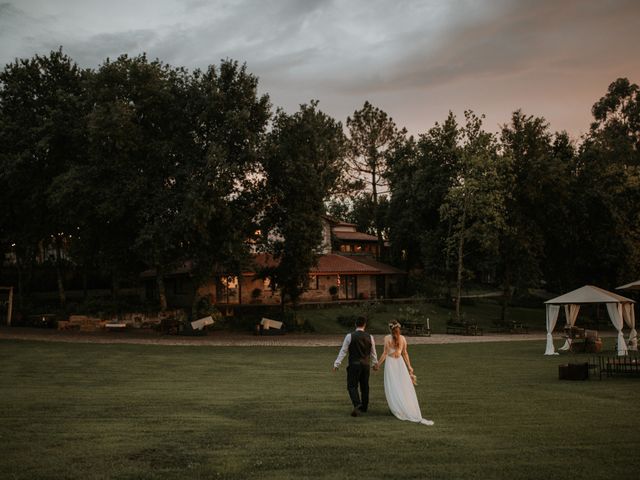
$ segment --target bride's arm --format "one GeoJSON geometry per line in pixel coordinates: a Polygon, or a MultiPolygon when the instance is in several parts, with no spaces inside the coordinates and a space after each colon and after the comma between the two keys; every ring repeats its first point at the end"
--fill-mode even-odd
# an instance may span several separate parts
{"type": "Polygon", "coordinates": [[[381,356],[378,361],[378,367],[382,366],[382,365],[388,354],[388,342],[386,337],[385,336],[384,343],[384,350],[381,356]]]}
{"type": "Polygon", "coordinates": [[[402,339],[403,342],[402,355],[405,362],[410,373],[414,372],[413,371],[413,367],[412,369],[407,349],[407,344],[406,340],[403,336],[402,339]]]}

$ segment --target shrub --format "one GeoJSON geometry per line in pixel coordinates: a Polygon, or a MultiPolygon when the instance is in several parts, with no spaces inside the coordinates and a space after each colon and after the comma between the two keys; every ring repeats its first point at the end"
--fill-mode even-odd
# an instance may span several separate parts
{"type": "Polygon", "coordinates": [[[359,316],[354,314],[351,314],[347,315],[341,315],[337,317],[337,322],[341,325],[349,328],[353,328],[358,317],[359,316]]]}

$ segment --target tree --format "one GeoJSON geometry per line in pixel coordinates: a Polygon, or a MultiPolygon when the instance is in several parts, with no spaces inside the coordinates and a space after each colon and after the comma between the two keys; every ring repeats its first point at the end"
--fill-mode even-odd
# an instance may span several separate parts
{"type": "Polygon", "coordinates": [[[184,211],[187,227],[185,235],[189,256],[193,261],[194,269],[192,273],[197,287],[210,280],[216,271],[235,272],[239,274],[242,266],[248,262],[249,250],[247,240],[254,237],[264,200],[260,180],[260,153],[263,146],[266,127],[271,116],[269,96],[257,94],[258,79],[235,61],[224,60],[218,68],[212,66],[205,72],[195,71],[191,87],[190,115],[193,128],[192,137],[197,151],[185,173],[187,193],[184,211]]]}
{"type": "Polygon", "coordinates": [[[362,109],[354,112],[353,117],[348,117],[346,123],[349,133],[349,150],[348,163],[353,177],[357,180],[364,183],[370,191],[373,215],[372,222],[375,226],[375,232],[378,238],[378,251],[383,253],[383,232],[385,228],[383,221],[386,215],[378,212],[380,194],[385,192],[387,188],[387,160],[393,154],[394,150],[400,147],[406,135],[406,129],[399,130],[392,119],[383,111],[373,106],[366,101],[362,109]]]}
{"type": "Polygon", "coordinates": [[[337,184],[344,168],[345,142],[341,124],[319,110],[315,100],[308,105],[301,105],[300,110],[291,116],[280,110],[276,116],[267,143],[263,161],[267,206],[263,222],[263,233],[268,240],[268,249],[280,263],[273,273],[273,280],[281,288],[282,306],[288,299],[295,305],[308,284],[308,273],[317,261],[318,251],[322,238],[322,223],[321,218],[324,213],[324,203],[337,184]]]}
{"type": "Polygon", "coordinates": [[[184,198],[183,170],[194,150],[191,144],[190,123],[186,113],[186,87],[188,80],[186,73],[157,61],[149,62],[145,55],[131,58],[124,55],[113,61],[107,60],[90,79],[92,109],[88,117],[89,143],[89,158],[65,179],[73,187],[70,191],[81,192],[91,199],[91,218],[87,218],[80,233],[82,239],[94,241],[104,266],[112,273],[114,295],[117,295],[120,278],[138,275],[141,263],[155,270],[161,310],[167,308],[164,284],[164,272],[184,259],[182,241],[184,226],[181,215],[184,198]]]}
{"type": "Polygon", "coordinates": [[[455,176],[455,169],[459,152],[458,146],[460,133],[455,117],[451,112],[443,124],[438,123],[427,132],[420,135],[417,141],[410,139],[390,157],[388,177],[390,182],[391,195],[389,219],[390,235],[393,256],[397,262],[402,261],[408,270],[422,271],[421,280],[426,281],[427,277],[436,282],[445,278],[450,269],[447,264],[449,257],[444,255],[446,238],[448,234],[448,223],[441,221],[440,208],[455,176]]]}
{"type": "Polygon", "coordinates": [[[464,273],[464,259],[471,244],[487,252],[495,251],[499,231],[504,230],[505,208],[504,178],[501,174],[501,158],[498,154],[497,143],[493,135],[482,129],[482,119],[471,112],[465,111],[466,124],[461,130],[461,141],[459,154],[455,168],[455,177],[446,194],[440,209],[441,219],[450,225],[450,233],[447,239],[447,253],[455,258],[457,266],[456,271],[456,285],[455,304],[456,318],[460,321],[460,302],[464,273]]]}
{"type": "Polygon", "coordinates": [[[507,305],[512,296],[512,288],[523,290],[539,284],[543,278],[543,263],[550,238],[559,225],[568,226],[564,213],[569,200],[569,187],[571,179],[570,165],[554,153],[554,139],[544,118],[524,115],[519,109],[513,113],[510,124],[502,126],[501,141],[505,172],[506,202],[505,228],[500,231],[499,246],[503,293],[502,321],[506,319],[507,305]]]}
{"type": "Polygon", "coordinates": [[[592,108],[594,119],[590,132],[580,148],[576,170],[576,189],[581,195],[579,203],[576,197],[577,236],[580,240],[577,251],[578,259],[578,277],[583,281],[593,282],[612,287],[640,274],[640,220],[637,207],[640,201],[640,91],[638,86],[629,82],[626,78],[620,78],[610,85],[606,94],[592,108]]]}
{"type": "Polygon", "coordinates": [[[83,78],[85,74],[61,49],[46,56],[35,55],[32,59],[17,60],[6,66],[0,77],[0,143],[3,147],[0,154],[0,203],[5,206],[4,234],[1,240],[11,247],[16,256],[19,280],[18,297],[21,304],[25,288],[24,275],[32,266],[37,253],[51,249],[55,252],[52,260],[55,267],[60,305],[64,305],[66,300],[63,271],[65,260],[62,254],[62,246],[71,238],[73,222],[64,212],[54,208],[51,201],[52,181],[85,155],[84,97],[83,78]]]}

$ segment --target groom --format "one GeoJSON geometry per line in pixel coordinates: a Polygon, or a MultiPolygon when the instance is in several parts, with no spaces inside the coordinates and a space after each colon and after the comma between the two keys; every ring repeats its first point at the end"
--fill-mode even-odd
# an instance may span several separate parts
{"type": "Polygon", "coordinates": [[[355,325],[357,330],[346,335],[341,349],[334,363],[334,371],[336,371],[347,354],[349,355],[349,364],[347,368],[347,388],[354,408],[351,415],[355,417],[367,411],[369,399],[369,391],[370,359],[373,364],[374,371],[376,370],[378,362],[373,335],[365,333],[366,323],[366,317],[358,317],[355,325]]]}

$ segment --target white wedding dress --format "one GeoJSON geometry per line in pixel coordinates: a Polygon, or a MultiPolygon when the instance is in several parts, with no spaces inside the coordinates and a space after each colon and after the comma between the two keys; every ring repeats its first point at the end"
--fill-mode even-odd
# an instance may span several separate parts
{"type": "Polygon", "coordinates": [[[384,370],[384,389],[389,408],[395,417],[399,419],[419,423],[426,425],[434,425],[433,421],[423,419],[418,402],[414,386],[411,379],[406,365],[401,355],[397,358],[393,357],[394,349],[391,349],[386,359],[384,370]]]}

